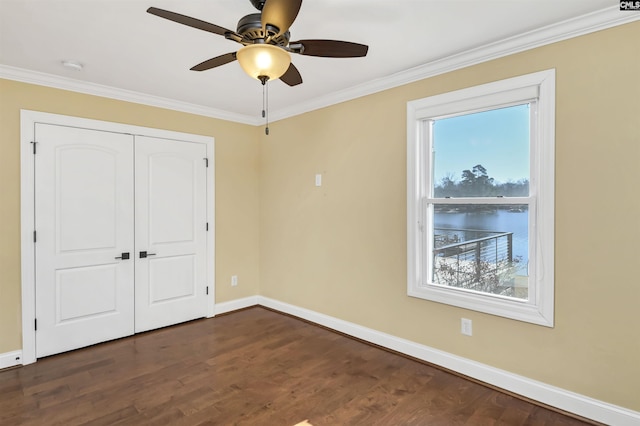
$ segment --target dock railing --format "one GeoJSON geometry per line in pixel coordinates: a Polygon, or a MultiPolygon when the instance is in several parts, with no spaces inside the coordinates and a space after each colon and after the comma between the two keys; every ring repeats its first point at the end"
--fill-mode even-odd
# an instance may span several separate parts
{"type": "Polygon", "coordinates": [[[466,229],[435,228],[433,257],[434,273],[434,283],[498,294],[507,294],[513,285],[513,268],[514,264],[513,251],[513,232],[507,232],[466,229]]]}

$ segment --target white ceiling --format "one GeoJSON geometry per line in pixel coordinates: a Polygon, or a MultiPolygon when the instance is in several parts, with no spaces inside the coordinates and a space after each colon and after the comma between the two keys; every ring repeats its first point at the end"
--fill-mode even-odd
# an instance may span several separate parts
{"type": "MultiPolygon", "coordinates": [[[[241,121],[259,123],[262,104],[262,89],[260,83],[244,74],[237,62],[202,72],[189,71],[190,67],[212,57],[237,50],[240,45],[216,35],[178,24],[146,13],[148,7],[153,6],[194,17],[235,30],[238,19],[247,14],[257,12],[248,0],[0,0],[0,65],[4,73],[32,71],[42,80],[51,79],[69,84],[70,78],[84,87],[124,89],[131,99],[140,94],[177,101],[209,113],[241,121]],[[75,60],[85,65],[82,71],[71,70],[60,65],[62,60],[75,60]]],[[[599,22],[593,17],[606,12],[609,17],[631,18],[630,13],[617,11],[618,0],[305,0],[291,29],[291,40],[319,38],[350,41],[369,45],[369,52],[366,58],[336,59],[291,55],[305,82],[292,88],[279,81],[270,83],[270,107],[272,117],[291,115],[296,111],[308,110],[333,98],[346,97],[357,88],[385,81],[430,64],[445,63],[448,58],[459,58],[484,46],[534,33],[544,40],[544,28],[551,28],[564,21],[599,22]]]]}

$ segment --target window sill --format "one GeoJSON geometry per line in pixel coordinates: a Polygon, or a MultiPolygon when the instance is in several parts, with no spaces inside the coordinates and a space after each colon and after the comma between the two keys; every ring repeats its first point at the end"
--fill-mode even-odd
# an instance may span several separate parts
{"type": "Polygon", "coordinates": [[[429,286],[415,286],[409,289],[408,294],[411,297],[419,298],[458,307],[502,317],[549,327],[553,327],[553,303],[549,304],[550,308],[543,306],[537,306],[525,300],[521,300],[481,294],[476,294],[468,291],[444,288],[437,286],[427,285],[429,286]]]}

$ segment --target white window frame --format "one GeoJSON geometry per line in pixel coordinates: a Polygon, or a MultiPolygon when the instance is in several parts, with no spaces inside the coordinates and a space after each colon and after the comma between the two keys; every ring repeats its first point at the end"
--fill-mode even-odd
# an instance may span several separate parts
{"type": "MultiPolygon", "coordinates": [[[[550,327],[554,327],[554,233],[555,111],[555,70],[551,69],[407,102],[407,287],[408,295],[472,310],[550,327]],[[519,104],[533,101],[531,128],[530,155],[530,197],[509,199],[509,203],[516,202],[529,205],[529,298],[525,300],[467,291],[430,283],[432,236],[430,231],[433,211],[430,135],[433,120],[519,104]]],[[[482,198],[481,202],[491,204],[505,204],[506,198],[482,198]]],[[[447,199],[447,204],[468,203],[468,199],[447,199]]]]}

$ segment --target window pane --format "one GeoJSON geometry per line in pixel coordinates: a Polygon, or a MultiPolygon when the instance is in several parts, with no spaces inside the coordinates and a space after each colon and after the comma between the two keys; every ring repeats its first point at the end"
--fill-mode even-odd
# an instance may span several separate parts
{"type": "Polygon", "coordinates": [[[528,300],[528,231],[529,213],[527,205],[451,204],[439,204],[434,206],[433,251],[433,271],[432,280],[434,284],[528,300]]]}
{"type": "Polygon", "coordinates": [[[499,196],[512,197],[529,195],[530,158],[529,154],[530,138],[530,104],[524,104],[515,106],[435,120],[433,124],[433,193],[435,197],[490,197],[499,196]]]}

